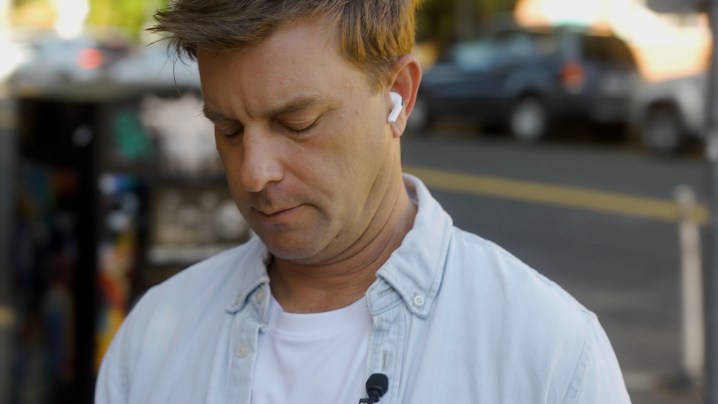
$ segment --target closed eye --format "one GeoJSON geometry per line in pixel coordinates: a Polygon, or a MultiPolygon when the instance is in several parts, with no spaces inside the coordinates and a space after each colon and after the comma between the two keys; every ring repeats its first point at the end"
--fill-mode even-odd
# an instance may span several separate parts
{"type": "Polygon", "coordinates": [[[309,132],[318,125],[320,119],[316,119],[308,123],[296,123],[278,122],[281,126],[290,132],[294,134],[304,134],[309,132]]]}
{"type": "Polygon", "coordinates": [[[230,138],[241,135],[243,131],[244,127],[235,125],[229,126],[215,125],[215,130],[220,134],[225,137],[230,138]]]}

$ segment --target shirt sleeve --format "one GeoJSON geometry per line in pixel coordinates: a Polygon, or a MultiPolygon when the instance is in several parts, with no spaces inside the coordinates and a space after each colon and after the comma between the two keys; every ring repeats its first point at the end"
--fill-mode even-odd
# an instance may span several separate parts
{"type": "Polygon", "coordinates": [[[114,337],[103,359],[98,376],[95,388],[95,398],[94,402],[97,404],[124,404],[129,402],[129,385],[128,372],[126,361],[129,355],[126,345],[127,343],[125,334],[128,325],[126,320],[120,328],[114,337]]]}
{"type": "Polygon", "coordinates": [[[564,404],[603,404],[607,403],[620,404],[631,404],[619,364],[608,337],[595,316],[591,317],[581,357],[565,399],[564,404]]]}

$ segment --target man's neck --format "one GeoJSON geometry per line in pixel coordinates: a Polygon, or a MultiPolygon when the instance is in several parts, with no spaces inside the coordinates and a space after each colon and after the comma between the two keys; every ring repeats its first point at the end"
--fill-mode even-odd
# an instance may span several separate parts
{"type": "Polygon", "coordinates": [[[400,244],[413,225],[416,209],[402,185],[401,191],[395,197],[392,206],[383,217],[379,217],[360,239],[365,240],[357,251],[344,259],[325,264],[306,265],[276,258],[269,265],[272,293],[285,311],[296,313],[310,313],[330,311],[348,306],[363,296],[376,278],[376,273],[400,244]]]}

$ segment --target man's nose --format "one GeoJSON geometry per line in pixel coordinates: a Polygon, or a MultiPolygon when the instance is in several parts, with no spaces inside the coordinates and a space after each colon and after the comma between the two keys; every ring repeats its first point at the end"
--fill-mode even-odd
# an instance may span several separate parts
{"type": "Polygon", "coordinates": [[[257,192],[262,191],[269,183],[281,181],[282,177],[283,169],[282,165],[279,140],[273,134],[260,131],[245,131],[243,141],[243,153],[239,176],[242,185],[247,192],[257,192]]]}

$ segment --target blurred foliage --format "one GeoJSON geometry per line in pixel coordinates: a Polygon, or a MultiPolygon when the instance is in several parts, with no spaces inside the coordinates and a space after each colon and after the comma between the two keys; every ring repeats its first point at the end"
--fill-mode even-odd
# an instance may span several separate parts
{"type": "Polygon", "coordinates": [[[30,3],[35,3],[39,1],[40,0],[15,0],[11,2],[15,7],[19,7],[24,6],[30,3]]]}
{"type": "Polygon", "coordinates": [[[87,22],[88,26],[98,29],[100,31],[107,29],[119,30],[125,36],[134,40],[139,40],[142,36],[147,23],[151,21],[153,15],[156,10],[166,5],[167,0],[90,0],[90,12],[87,22]]]}
{"type": "Polygon", "coordinates": [[[511,13],[519,0],[423,0],[423,5],[417,16],[418,31],[417,36],[417,41],[432,41],[440,47],[457,40],[477,35],[497,16],[511,13]]]}

